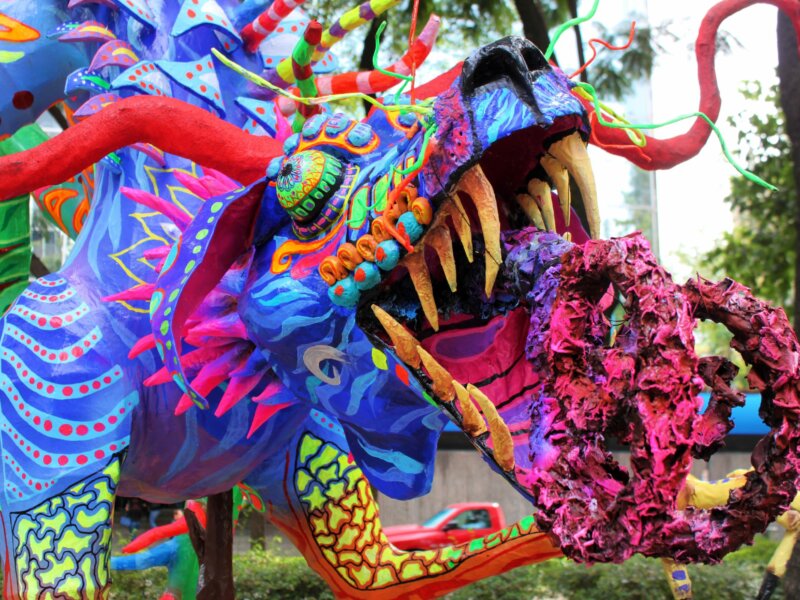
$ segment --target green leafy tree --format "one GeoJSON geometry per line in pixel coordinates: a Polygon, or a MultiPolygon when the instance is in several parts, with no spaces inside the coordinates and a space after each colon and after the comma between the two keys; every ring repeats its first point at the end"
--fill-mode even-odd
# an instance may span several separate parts
{"type": "Polygon", "coordinates": [[[777,86],[765,91],[758,83],[749,83],[743,91],[744,98],[751,101],[765,101],[772,109],[764,113],[745,112],[729,121],[739,130],[739,145],[748,168],[765,180],[778,187],[776,191],[766,189],[742,177],[731,179],[731,194],[725,199],[735,213],[735,225],[732,231],[725,234],[716,247],[701,259],[702,270],[717,276],[729,276],[756,290],[759,296],[783,307],[792,316],[796,300],[794,288],[796,224],[795,210],[796,192],[793,175],[793,165],[790,159],[790,141],[785,133],[783,113],[780,108],[777,86]]]}
{"type": "MultiPolygon", "coordinates": [[[[550,45],[552,29],[577,16],[580,10],[586,11],[590,2],[579,3],[574,0],[420,0],[417,34],[432,13],[439,15],[445,24],[441,31],[437,45],[440,49],[457,51],[462,56],[464,48],[474,48],[508,34],[516,24],[521,25],[523,34],[543,51],[550,45]]],[[[654,57],[660,47],[654,40],[665,31],[639,26],[633,46],[618,57],[604,50],[593,66],[582,75],[583,80],[607,86],[603,91],[606,97],[619,98],[627,92],[636,80],[649,76],[653,66],[654,57]],[[591,78],[596,70],[597,79],[591,78]]],[[[383,36],[385,48],[397,56],[406,48],[414,0],[407,0],[380,19],[373,22],[365,31],[358,59],[353,58],[348,64],[346,52],[337,52],[346,68],[370,69],[375,48],[375,35],[381,22],[385,19],[390,23],[383,36]]],[[[307,8],[321,22],[330,23],[340,14],[354,5],[353,0],[329,0],[325,2],[310,3],[307,8]]],[[[609,29],[595,24],[603,38],[615,44],[621,43],[627,38],[630,25],[629,19],[609,29]]],[[[585,46],[580,26],[574,28],[578,63],[585,63],[585,46]]]]}

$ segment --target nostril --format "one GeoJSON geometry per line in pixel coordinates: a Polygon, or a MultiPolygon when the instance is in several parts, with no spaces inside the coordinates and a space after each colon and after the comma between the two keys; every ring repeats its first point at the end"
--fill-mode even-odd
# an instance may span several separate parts
{"type": "Polygon", "coordinates": [[[462,83],[464,92],[468,94],[488,84],[507,79],[517,80],[521,78],[524,79],[528,69],[522,56],[517,49],[505,40],[482,48],[468,58],[464,65],[462,73],[462,83]]]}
{"type": "Polygon", "coordinates": [[[548,62],[539,48],[529,41],[523,38],[515,38],[514,41],[517,48],[524,60],[529,71],[539,71],[548,67],[548,62]]]}

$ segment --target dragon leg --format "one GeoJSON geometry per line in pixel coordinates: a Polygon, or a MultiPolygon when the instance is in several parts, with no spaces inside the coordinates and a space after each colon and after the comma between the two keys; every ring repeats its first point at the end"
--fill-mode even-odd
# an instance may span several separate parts
{"type": "Polygon", "coordinates": [[[5,539],[3,597],[7,600],[28,600],[50,598],[77,600],[107,599],[110,587],[109,567],[112,518],[115,492],[120,473],[121,459],[116,455],[106,462],[104,467],[68,488],[37,505],[18,512],[8,512],[4,505],[2,522],[5,539]]]}
{"type": "Polygon", "coordinates": [[[70,278],[57,272],[30,283],[0,321],[0,510],[3,516],[4,598],[11,599],[57,598],[75,600],[106,598],[109,586],[108,568],[113,504],[123,454],[130,441],[131,415],[139,400],[139,393],[124,366],[110,358],[121,354],[119,333],[105,321],[96,300],[71,283],[70,278]]]}
{"type": "Polygon", "coordinates": [[[378,506],[372,495],[370,484],[341,442],[306,432],[298,437],[295,449],[286,454],[283,486],[253,486],[264,495],[269,516],[303,554],[309,564],[324,578],[338,598],[434,598],[486,577],[500,574],[513,568],[561,556],[559,549],[535,526],[533,517],[527,517],[505,529],[467,543],[432,550],[403,552],[393,547],[382,530],[378,506]]]}

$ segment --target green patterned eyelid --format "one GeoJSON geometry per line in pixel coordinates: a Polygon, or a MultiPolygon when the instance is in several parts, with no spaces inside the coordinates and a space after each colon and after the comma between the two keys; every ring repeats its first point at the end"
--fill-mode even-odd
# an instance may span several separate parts
{"type": "Polygon", "coordinates": [[[330,198],[341,185],[345,174],[344,165],[334,156],[318,150],[310,150],[296,154],[285,161],[277,177],[276,189],[279,202],[295,221],[303,223],[316,217],[330,198]]]}

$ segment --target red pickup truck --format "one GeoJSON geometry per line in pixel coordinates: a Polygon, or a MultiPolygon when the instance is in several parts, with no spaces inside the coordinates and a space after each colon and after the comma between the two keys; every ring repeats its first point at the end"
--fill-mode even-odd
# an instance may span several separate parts
{"type": "Polygon", "coordinates": [[[458,503],[450,505],[420,525],[385,526],[384,531],[391,543],[399,549],[408,551],[432,549],[464,542],[487,535],[506,526],[505,518],[501,507],[496,503],[471,503],[458,503]]]}

